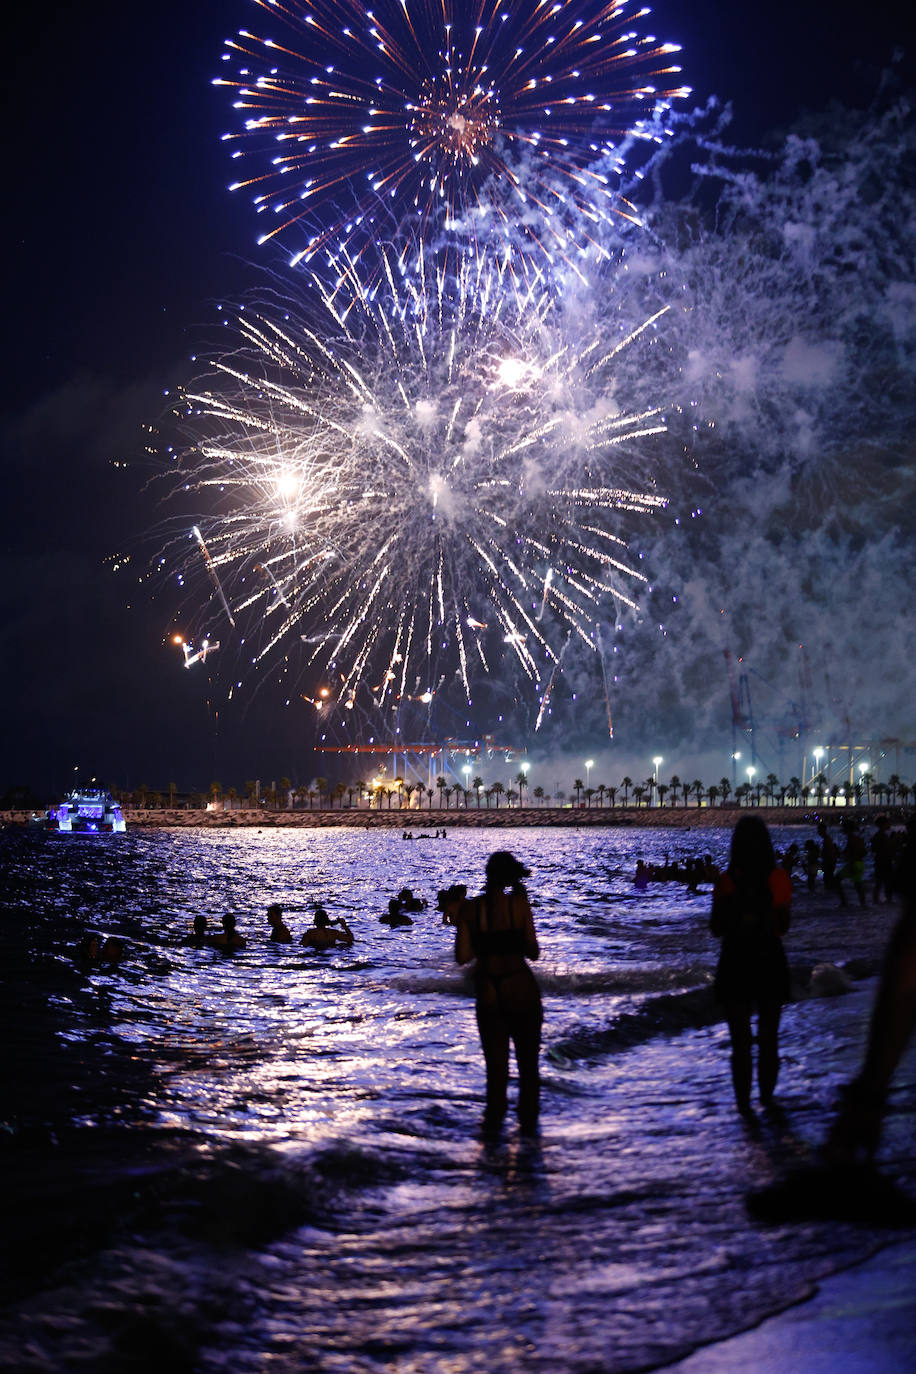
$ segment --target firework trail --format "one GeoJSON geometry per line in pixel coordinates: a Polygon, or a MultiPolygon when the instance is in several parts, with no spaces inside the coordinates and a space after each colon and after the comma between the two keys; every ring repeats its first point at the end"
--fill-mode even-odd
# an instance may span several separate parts
{"type": "Polygon", "coordinates": [[[436,225],[487,237],[502,228],[537,257],[566,256],[571,218],[593,222],[631,211],[614,191],[622,161],[616,144],[623,135],[660,136],[649,128],[651,114],[689,93],[672,58],[680,48],[638,31],[651,11],[620,0],[598,5],[589,0],[380,0],[369,10],[356,0],[318,0],[295,3],[254,0],[269,28],[263,32],[242,31],[225,45],[226,73],[214,82],[232,89],[241,127],[223,136],[243,167],[232,189],[246,188],[269,223],[262,242],[298,224],[320,223],[293,262],[330,243],[351,248],[374,241],[385,213],[427,238],[436,225]]]}
{"type": "Polygon", "coordinates": [[[232,627],[236,629],[236,623],[226,597],[218,575],[199,527],[196,524],[191,532],[196,540],[203,555],[208,571],[226,615],[232,627]]]}
{"type": "Polygon", "coordinates": [[[571,635],[595,650],[594,626],[607,603],[634,607],[645,579],[629,558],[621,529],[664,504],[652,477],[655,438],[666,430],[661,410],[638,393],[643,366],[628,365],[629,386],[639,403],[624,407],[615,398],[615,379],[625,357],[650,349],[664,307],[627,329],[616,319],[610,333],[570,334],[548,289],[521,285],[498,264],[467,255],[457,278],[421,254],[406,272],[401,257],[381,252],[385,290],[367,290],[358,267],[343,253],[334,262],[336,277],[313,275],[311,298],[321,302],[317,318],[303,316],[289,301],[239,313],[237,351],[219,358],[205,383],[186,392],[186,416],[197,443],[181,464],[180,484],[200,496],[219,491],[219,514],[202,519],[213,577],[220,579],[255,663],[266,665],[300,650],[312,675],[325,674],[336,705],[351,709],[364,689],[382,709],[457,680],[470,704],[474,680],[512,666],[537,694],[554,672],[571,635]]]}

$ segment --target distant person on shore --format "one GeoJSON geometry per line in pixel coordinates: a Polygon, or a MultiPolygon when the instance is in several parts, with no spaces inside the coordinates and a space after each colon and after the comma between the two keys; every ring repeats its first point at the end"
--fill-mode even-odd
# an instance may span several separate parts
{"type": "Polygon", "coordinates": [[[233,951],[245,947],[247,942],[243,936],[236,929],[236,917],[231,913],[225,913],[221,919],[222,933],[210,936],[208,942],[212,947],[233,951]]]}
{"type": "Polygon", "coordinates": [[[196,948],[200,948],[207,944],[209,939],[207,923],[207,918],[205,914],[199,913],[194,918],[192,928],[192,932],[187,939],[187,943],[191,946],[196,948]]]}
{"type": "Polygon", "coordinates": [[[809,891],[814,891],[820,863],[820,853],[817,843],[810,838],[804,841],[804,868],[809,891]]]}
{"type": "Polygon", "coordinates": [[[506,1113],[510,1040],[514,1045],[519,1078],[518,1115],[522,1132],[530,1134],[537,1130],[540,1088],[538,1063],[543,1015],[540,990],[526,959],[538,960],[539,948],[527,893],[522,880],[530,874],[511,853],[499,851],[489,857],[483,894],[464,902],[458,916],[455,951],[456,960],[463,965],[475,958],[476,1016],[486,1067],[485,1131],[497,1131],[506,1113]]]}
{"type": "Polygon", "coordinates": [[[269,939],[274,942],[285,943],[291,943],[293,938],[290,930],[283,920],[283,910],[279,904],[272,904],[267,908],[266,917],[270,930],[269,939]]]}
{"type": "Polygon", "coordinates": [[[305,931],[300,941],[300,945],[317,951],[321,951],[338,946],[350,947],[354,942],[354,934],[342,916],[338,918],[336,923],[339,928],[334,929],[327,913],[322,906],[317,906],[314,913],[313,926],[305,931]]]}
{"type": "Polygon", "coordinates": [[[757,1014],[758,1065],[757,1072],[760,1101],[765,1106],[771,1105],[779,1071],[778,1036],[782,1005],[790,998],[789,970],[782,939],[789,926],[792,889],[787,873],[776,865],[768,828],[760,818],[749,814],[739,820],[733,833],[728,868],[715,884],[710,925],[711,932],[723,941],[714,982],[715,997],[725,1008],[731,1043],[731,1071],[736,1103],[741,1114],[751,1114],[752,1056],[752,1015],[757,1014]]]}
{"type": "Polygon", "coordinates": [[[821,849],[821,863],[825,890],[832,890],[836,885],[836,870],[838,859],[838,848],[829,832],[825,822],[821,821],[817,827],[817,833],[822,842],[821,849]]]}
{"type": "Polygon", "coordinates": [[[864,907],[866,903],[864,879],[865,861],[867,850],[865,840],[855,820],[847,819],[842,823],[846,836],[846,842],[843,853],[843,864],[836,877],[836,887],[842,906],[847,906],[847,901],[843,885],[844,878],[851,881],[859,898],[860,906],[864,907]]]}
{"type": "Polygon", "coordinates": [[[873,902],[878,905],[883,890],[886,902],[893,901],[894,875],[894,849],[887,816],[879,816],[876,821],[876,830],[870,841],[874,867],[873,890],[873,902]]]}

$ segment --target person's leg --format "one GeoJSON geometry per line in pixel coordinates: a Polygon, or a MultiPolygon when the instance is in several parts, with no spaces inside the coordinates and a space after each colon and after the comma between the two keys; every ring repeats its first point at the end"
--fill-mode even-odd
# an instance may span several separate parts
{"type": "Polygon", "coordinates": [[[761,1102],[766,1106],[771,1103],[779,1072],[778,1036],[781,1013],[781,1005],[777,1003],[765,1003],[760,1006],[758,1016],[758,1084],[761,1102]]]}
{"type": "Polygon", "coordinates": [[[751,1007],[732,1004],[727,1009],[727,1018],[731,1044],[731,1071],[736,1103],[742,1113],[750,1112],[750,1099],[752,1076],[751,1043],[751,1007]]]}
{"type": "Polygon", "coordinates": [[[533,1131],[537,1124],[539,1113],[540,1083],[539,1076],[539,1055],[541,1036],[541,1010],[539,1004],[530,1010],[523,1020],[517,1021],[513,1028],[513,1036],[519,1079],[518,1115],[522,1131],[533,1131]]]}
{"type": "Polygon", "coordinates": [[[478,1001],[477,1010],[477,1020],[486,1068],[486,1094],[485,1125],[492,1128],[500,1124],[506,1112],[509,1059],[509,1030],[497,1007],[478,1001]]]}

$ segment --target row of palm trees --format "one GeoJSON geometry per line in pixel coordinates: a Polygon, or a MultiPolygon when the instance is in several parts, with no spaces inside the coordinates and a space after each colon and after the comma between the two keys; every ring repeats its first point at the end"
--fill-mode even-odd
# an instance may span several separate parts
{"type": "MultiPolygon", "coordinates": [[[[701,780],[683,781],[675,774],[666,784],[651,776],[641,783],[625,775],[618,787],[602,784],[593,788],[576,777],[569,796],[561,789],[550,796],[541,785],[529,789],[527,773],[521,770],[507,787],[498,781],[488,784],[478,774],[464,787],[441,774],[430,787],[400,779],[332,783],[321,777],[306,787],[295,786],[285,777],[263,790],[255,779],[244,784],[244,804],[253,808],[261,804],[271,809],[355,808],[365,804],[381,809],[432,809],[435,799],[439,809],[482,807],[512,806],[571,804],[586,808],[670,807],[730,804],[753,806],[843,805],[905,804],[916,791],[893,773],[885,784],[877,781],[866,771],[856,783],[829,783],[823,772],[805,784],[795,776],[783,785],[773,772],[756,783],[747,782],[734,787],[726,776],[708,787],[701,780]]],[[[238,790],[214,781],[207,792],[190,793],[189,804],[202,808],[207,802],[228,804],[231,809],[241,800],[238,790]]],[[[136,792],[120,798],[143,808],[160,808],[164,803],[164,795],[142,784],[136,792]]],[[[169,805],[175,807],[178,788],[175,783],[168,784],[169,805]]]]}

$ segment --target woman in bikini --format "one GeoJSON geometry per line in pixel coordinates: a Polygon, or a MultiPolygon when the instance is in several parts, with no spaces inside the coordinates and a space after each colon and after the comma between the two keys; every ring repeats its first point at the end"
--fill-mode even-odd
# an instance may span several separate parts
{"type": "Polygon", "coordinates": [[[543,1015],[539,988],[526,959],[537,960],[539,951],[530,904],[522,881],[529,873],[512,854],[500,850],[487,861],[484,894],[464,902],[458,913],[455,952],[457,962],[464,964],[476,959],[475,973],[477,1022],[486,1065],[487,1090],[484,1128],[490,1130],[498,1129],[506,1112],[510,1040],[514,1045],[519,1078],[518,1115],[523,1133],[536,1132],[539,1108],[539,1050],[543,1015]]]}

